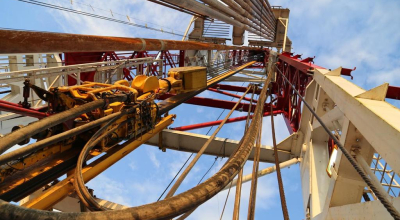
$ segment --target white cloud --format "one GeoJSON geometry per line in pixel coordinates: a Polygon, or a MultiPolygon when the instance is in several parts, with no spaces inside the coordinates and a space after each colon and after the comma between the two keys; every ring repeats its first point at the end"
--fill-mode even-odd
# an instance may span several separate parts
{"type": "Polygon", "coordinates": [[[159,168],[160,166],[160,161],[158,160],[154,151],[156,149],[148,148],[147,153],[148,151],[148,155],[153,164],[156,168],[159,168]]]}
{"type": "MultiPolygon", "coordinates": [[[[319,65],[328,68],[334,69],[340,66],[348,68],[358,67],[353,74],[355,77],[354,82],[360,86],[369,88],[387,81],[392,84],[396,83],[394,78],[388,75],[384,75],[380,77],[376,75],[386,72],[391,72],[399,67],[397,51],[400,45],[400,34],[398,29],[400,18],[399,10],[400,6],[397,1],[388,1],[384,3],[375,1],[347,1],[343,0],[333,1],[289,1],[283,6],[288,6],[291,10],[289,29],[289,36],[293,41],[294,52],[304,54],[303,57],[312,56],[316,56],[315,62],[319,65]],[[376,78],[380,82],[373,82],[372,78],[376,78]]],[[[276,4],[281,5],[285,3],[280,2],[276,4]]],[[[275,1],[271,1],[273,6],[275,1]]]]}
{"type": "Polygon", "coordinates": [[[204,108],[202,107],[197,107],[196,110],[197,113],[203,113],[204,112],[204,108]]]}
{"type": "Polygon", "coordinates": [[[136,166],[135,161],[131,160],[129,164],[128,164],[131,169],[134,170],[136,169],[136,166]]]}
{"type": "Polygon", "coordinates": [[[373,85],[378,85],[383,82],[390,82],[391,85],[394,85],[399,86],[400,84],[400,67],[392,70],[389,70],[379,71],[372,75],[369,75],[367,79],[367,82],[373,85]]]}
{"type": "MultiPolygon", "coordinates": [[[[172,31],[182,35],[190,19],[190,16],[148,1],[113,0],[107,1],[99,1],[89,0],[82,4],[78,1],[71,5],[69,1],[61,1],[49,0],[50,3],[73,9],[123,21],[128,21],[127,15],[133,24],[134,23],[168,31],[172,31]],[[166,19],[159,19],[161,18],[168,18],[166,19]]],[[[179,39],[180,37],[133,26],[121,24],[114,22],[68,12],[52,9],[47,9],[54,19],[62,28],[66,32],[71,33],[97,35],[133,37],[140,37],[165,38],[174,38],[179,39]],[[158,37],[153,36],[158,35],[158,37]]]]}
{"type": "Polygon", "coordinates": [[[95,195],[99,198],[111,201],[120,204],[129,206],[131,202],[129,197],[125,196],[128,194],[128,190],[124,185],[124,184],[111,179],[105,174],[101,174],[86,184],[91,188],[94,189],[94,195],[95,195]]]}
{"type": "MultiPolygon", "coordinates": [[[[269,210],[277,206],[276,203],[276,198],[278,194],[278,190],[277,185],[275,178],[275,174],[274,174],[259,178],[258,183],[257,195],[256,200],[256,214],[269,210]]],[[[191,215],[189,219],[219,219],[221,214],[226,197],[228,193],[228,190],[224,190],[201,206],[191,215]]],[[[243,183],[241,198],[240,219],[246,219],[249,200],[251,182],[243,183]]],[[[232,219],[233,207],[234,201],[236,188],[232,186],[229,196],[228,200],[227,205],[224,212],[223,219],[232,219]]],[[[248,162],[244,168],[244,175],[251,173],[253,162],[248,162]]],[[[225,160],[220,161],[216,167],[217,170],[222,166],[225,160]]]]}

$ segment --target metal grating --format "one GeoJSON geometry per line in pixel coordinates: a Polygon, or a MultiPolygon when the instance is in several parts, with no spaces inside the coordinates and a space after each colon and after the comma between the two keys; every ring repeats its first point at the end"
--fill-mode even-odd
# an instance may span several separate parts
{"type": "Polygon", "coordinates": [[[371,166],[371,168],[374,173],[377,177],[390,196],[397,197],[400,195],[400,186],[398,182],[400,181],[399,176],[393,171],[389,165],[379,154],[375,154],[372,161],[371,166]]]}

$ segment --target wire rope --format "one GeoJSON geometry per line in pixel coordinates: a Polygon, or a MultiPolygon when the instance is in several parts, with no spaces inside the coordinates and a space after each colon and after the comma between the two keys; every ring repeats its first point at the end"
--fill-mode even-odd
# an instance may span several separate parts
{"type": "Polygon", "coordinates": [[[285,220],[289,220],[289,215],[286,202],[284,188],[281,173],[280,165],[279,163],[278,150],[276,142],[275,130],[274,121],[273,109],[272,100],[272,94],[270,94],[270,100],[271,98],[270,107],[271,116],[270,114],[271,120],[271,126],[272,136],[274,151],[274,157],[276,170],[278,183],[279,190],[283,215],[283,216],[285,220]]]}
{"type": "Polygon", "coordinates": [[[90,13],[77,10],[64,7],[55,5],[53,4],[43,2],[34,0],[15,0],[17,1],[40,6],[54,9],[63,11],[77,14],[100,19],[114,22],[118,23],[132,26],[151,30],[160,32],[174,35],[179,36],[183,36],[183,34],[174,33],[173,31],[165,31],[161,29],[150,27],[146,25],[142,25],[125,21],[113,18],[103,16],[90,13]]]}

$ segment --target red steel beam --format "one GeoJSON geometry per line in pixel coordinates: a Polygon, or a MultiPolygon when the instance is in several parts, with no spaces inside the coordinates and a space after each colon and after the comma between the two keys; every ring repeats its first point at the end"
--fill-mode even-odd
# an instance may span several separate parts
{"type": "Polygon", "coordinates": [[[309,57],[302,60],[299,59],[299,56],[290,56],[293,54],[286,52],[285,52],[280,55],[279,54],[279,59],[285,62],[296,69],[303,73],[307,73],[310,70],[312,70],[316,68],[322,69],[326,69],[323,67],[321,67],[312,63],[314,58],[309,57]]]}
{"type": "MultiPolygon", "coordinates": [[[[223,109],[231,109],[235,106],[236,102],[223,100],[215,99],[200,97],[194,97],[185,102],[186,104],[190,104],[208,107],[211,107],[223,109]]],[[[238,111],[242,111],[247,112],[249,109],[251,107],[251,112],[254,112],[256,105],[252,105],[250,106],[248,103],[243,103],[238,106],[237,112],[238,111]]],[[[175,95],[171,94],[164,94],[157,99],[162,100],[164,100],[175,95]]],[[[269,104],[265,104],[263,109],[270,109],[269,104]]]]}
{"type": "MultiPolygon", "coordinates": [[[[214,121],[196,124],[178,127],[172,128],[170,129],[173,130],[184,131],[196,129],[213,126],[218,125],[224,120],[216,120],[218,121],[214,121]]],[[[242,117],[237,117],[228,119],[226,122],[227,123],[231,123],[241,121],[243,121],[247,119],[247,116],[240,116],[242,117]]],[[[274,116],[275,115],[284,113],[284,111],[280,110],[276,110],[278,111],[273,111],[274,116]]],[[[270,114],[270,112],[266,112],[262,115],[265,116],[269,116],[270,114]]],[[[253,118],[253,115],[251,115],[250,118],[253,118]]]]}
{"type": "MultiPolygon", "coordinates": [[[[296,69],[303,73],[307,73],[307,71],[317,69],[315,68],[322,69],[326,69],[326,68],[313,64],[314,60],[315,57],[310,57],[303,59],[299,59],[301,55],[298,55],[292,56],[292,53],[284,52],[280,55],[279,54],[279,59],[280,59],[296,69]]],[[[341,75],[350,76],[352,80],[354,78],[351,74],[352,71],[356,70],[355,66],[353,69],[346,68],[342,68],[341,73],[341,75]]]]}
{"type": "Polygon", "coordinates": [[[386,98],[394,99],[399,100],[400,100],[400,87],[390,86],[389,86],[387,91],[386,98]]]}
{"type": "MultiPolygon", "coordinates": [[[[292,53],[284,52],[278,58],[277,66],[281,71],[290,81],[300,93],[303,97],[305,92],[306,87],[312,78],[312,71],[317,68],[320,69],[326,69],[326,68],[313,64],[314,57],[309,57],[304,59],[300,59],[301,56],[299,55],[292,56],[292,53]]],[[[275,82],[273,83],[272,92],[276,97],[277,103],[277,108],[285,111],[284,115],[286,124],[288,125],[288,129],[290,133],[295,132],[299,128],[301,116],[301,110],[302,102],[300,98],[293,92],[291,87],[284,81],[282,77],[278,74],[275,82]]],[[[356,69],[342,68],[341,75],[351,76],[351,72],[356,69]]]]}
{"type": "Polygon", "coordinates": [[[10,112],[22,115],[23,116],[27,116],[41,119],[46,117],[48,116],[46,113],[40,112],[36,110],[31,109],[27,109],[19,106],[16,106],[17,104],[12,103],[13,105],[7,103],[7,102],[0,100],[0,110],[3,111],[10,112]]]}
{"type": "Polygon", "coordinates": [[[0,103],[7,105],[15,106],[16,107],[21,107],[21,105],[14,103],[6,101],[0,99],[0,103]]]}

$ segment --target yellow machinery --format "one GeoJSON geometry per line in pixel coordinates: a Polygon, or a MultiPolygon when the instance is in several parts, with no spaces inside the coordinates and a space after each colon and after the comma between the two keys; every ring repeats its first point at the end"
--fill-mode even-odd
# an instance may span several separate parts
{"type": "MultiPolygon", "coordinates": [[[[94,82],[85,82],[81,85],[52,88],[48,91],[30,85],[33,90],[48,103],[48,110],[54,114],[72,109],[86,103],[110,96],[121,94],[126,94],[130,97],[128,101],[122,102],[113,102],[102,108],[97,108],[64,123],[45,130],[31,137],[39,141],[68,130],[74,128],[88,124],[94,121],[121,111],[125,109],[136,108],[136,110],[119,118],[110,127],[119,126],[111,135],[104,138],[96,147],[91,150],[91,155],[96,156],[117,144],[122,140],[136,138],[146,131],[152,130],[154,126],[161,118],[157,115],[158,108],[154,101],[157,96],[169,92],[175,94],[187,92],[206,87],[207,86],[206,67],[183,67],[181,68],[172,68],[168,74],[168,78],[160,79],[154,76],[150,76],[140,75],[136,76],[130,85],[128,81],[124,80],[117,81],[113,85],[94,82]]],[[[106,124],[104,121],[101,125],[80,134],[56,143],[34,152],[28,155],[8,163],[0,167],[0,182],[2,182],[8,177],[20,170],[25,169],[46,159],[50,156],[64,152],[74,147],[80,148],[86,143],[97,130],[106,124]]],[[[4,187],[0,186],[0,194],[4,193],[10,189],[10,186],[4,187]]],[[[18,185],[22,180],[16,180],[13,184],[18,185]]],[[[22,143],[25,144],[29,142],[29,137],[22,143]]],[[[22,127],[16,127],[16,130],[22,127]]]]}
{"type": "Polygon", "coordinates": [[[96,207],[96,203],[92,204],[90,197],[85,190],[84,183],[90,180],[168,126],[173,122],[174,115],[168,115],[169,110],[184,102],[207,88],[216,84],[226,78],[255,63],[253,61],[207,80],[206,67],[183,67],[170,69],[167,78],[158,78],[154,76],[137,75],[131,83],[125,80],[119,80],[112,85],[94,82],[84,82],[80,85],[51,88],[47,91],[25,81],[26,90],[32,89],[40,98],[48,103],[46,114],[50,116],[26,126],[18,126],[3,141],[0,151],[8,149],[16,144],[24,144],[29,143],[31,138],[36,139],[35,142],[14,151],[0,155],[0,194],[4,200],[17,201],[36,190],[41,186],[46,185],[66,173],[68,177],[60,182],[53,182],[51,188],[38,198],[23,205],[29,208],[46,209],[75,190],[84,205],[92,210],[101,210],[101,207],[96,207]],[[177,95],[155,104],[155,99],[166,93],[177,95]],[[86,161],[96,156],[96,160],[87,165],[86,161]],[[11,136],[18,138],[12,140],[11,136]]]}

